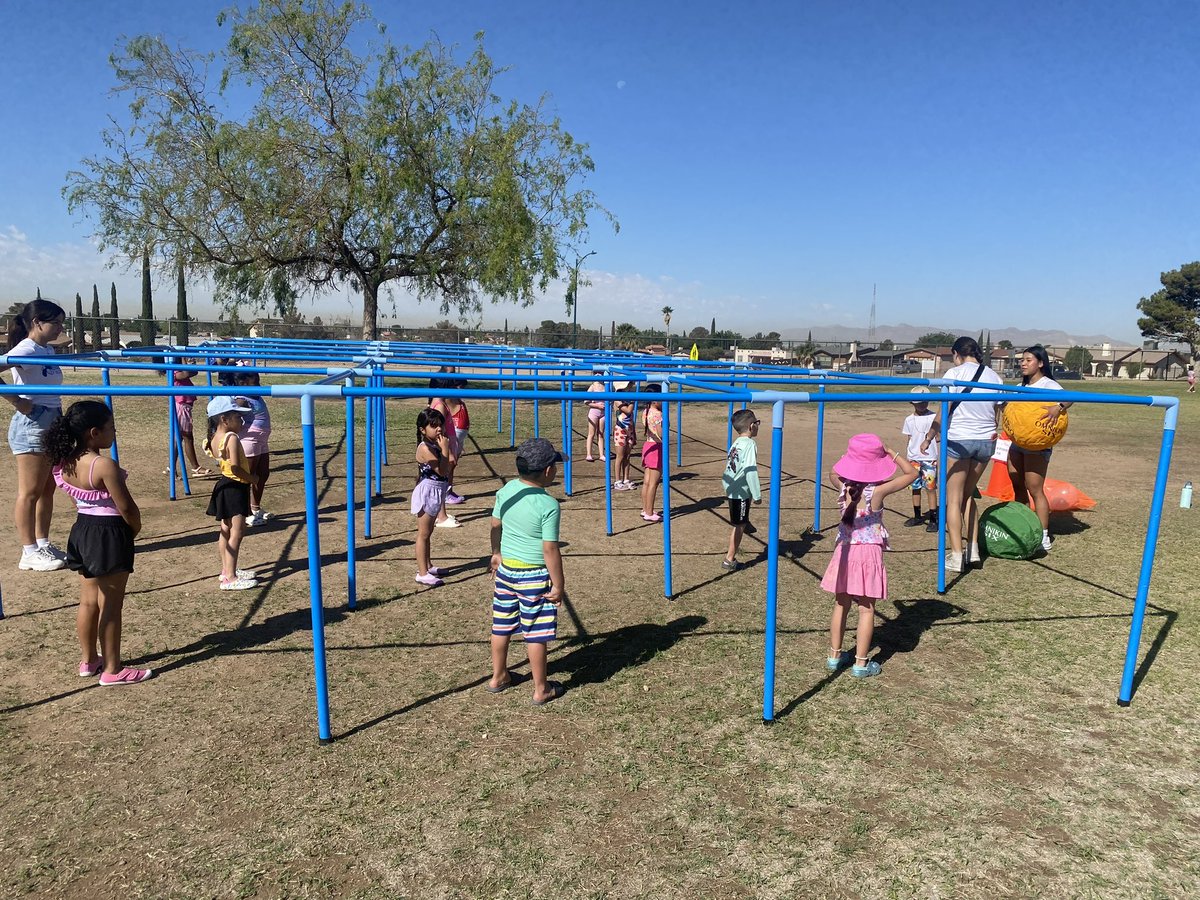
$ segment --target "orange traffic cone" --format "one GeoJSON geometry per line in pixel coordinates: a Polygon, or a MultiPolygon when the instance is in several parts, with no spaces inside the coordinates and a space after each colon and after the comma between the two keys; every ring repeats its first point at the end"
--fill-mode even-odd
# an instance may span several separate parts
{"type": "Polygon", "coordinates": [[[986,488],[982,489],[981,494],[1003,501],[1011,501],[1015,499],[1015,494],[1005,461],[992,460],[991,474],[986,488]]]}

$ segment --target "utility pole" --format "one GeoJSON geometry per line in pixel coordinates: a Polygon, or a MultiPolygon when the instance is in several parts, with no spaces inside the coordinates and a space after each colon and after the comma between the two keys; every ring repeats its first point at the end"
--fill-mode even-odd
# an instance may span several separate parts
{"type": "Polygon", "coordinates": [[[577,301],[579,281],[579,273],[582,263],[597,252],[593,250],[582,256],[577,256],[575,264],[572,268],[568,294],[568,300],[571,306],[573,318],[572,323],[572,349],[577,348],[577,301]]]}

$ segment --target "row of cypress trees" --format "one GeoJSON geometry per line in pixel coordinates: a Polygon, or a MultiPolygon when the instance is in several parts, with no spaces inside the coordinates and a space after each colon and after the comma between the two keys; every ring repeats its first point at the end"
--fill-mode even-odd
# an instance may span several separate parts
{"type": "MultiPolygon", "coordinates": [[[[106,324],[108,329],[108,349],[119,349],[119,318],[116,286],[113,282],[110,288],[111,296],[110,309],[107,316],[102,316],[97,285],[93,284],[93,299],[90,317],[85,316],[82,297],[78,292],[75,298],[75,312],[72,322],[73,341],[76,348],[84,347],[89,330],[92,348],[104,347],[104,332],[106,324]]],[[[158,334],[157,323],[154,317],[148,253],[144,254],[142,262],[142,307],[140,321],[140,338],[143,345],[154,345],[158,334]]],[[[187,345],[189,338],[189,320],[187,306],[187,297],[183,265],[177,267],[177,305],[175,331],[172,337],[177,345],[187,345]]],[[[40,287],[36,296],[41,299],[40,287]]]]}

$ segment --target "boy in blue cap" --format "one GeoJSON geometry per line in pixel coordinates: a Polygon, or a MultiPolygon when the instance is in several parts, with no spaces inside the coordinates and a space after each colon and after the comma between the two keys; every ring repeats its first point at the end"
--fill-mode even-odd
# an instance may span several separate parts
{"type": "Polygon", "coordinates": [[[547,680],[547,643],[556,638],[557,608],[564,596],[565,584],[559,542],[560,504],[545,490],[554,480],[562,455],[544,437],[525,440],[517,449],[518,479],[507,482],[497,493],[492,514],[490,571],[495,575],[491,638],[492,676],[485,689],[498,694],[515,684],[506,664],[511,636],[519,630],[525,641],[533,683],[533,705],[542,706],[560,697],[565,690],[560,683],[547,680]]]}

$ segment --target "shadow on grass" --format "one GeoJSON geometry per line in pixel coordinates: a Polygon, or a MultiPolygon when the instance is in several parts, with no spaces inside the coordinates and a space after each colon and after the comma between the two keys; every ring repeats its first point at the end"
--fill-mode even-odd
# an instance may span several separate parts
{"type": "Polygon", "coordinates": [[[1148,673],[1163,645],[1178,616],[1178,611],[1166,609],[1152,604],[1146,604],[1155,611],[1154,615],[1162,617],[1163,621],[1159,628],[1135,674],[1132,685],[1131,699],[1135,696],[1142,682],[1148,673]]]}
{"type": "Polygon", "coordinates": [[[941,621],[961,617],[969,612],[965,609],[938,598],[899,600],[895,602],[898,612],[895,618],[889,620],[876,609],[876,615],[885,621],[875,629],[875,640],[881,651],[873,658],[882,665],[898,652],[909,653],[916,649],[924,633],[941,621]]]}

